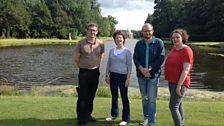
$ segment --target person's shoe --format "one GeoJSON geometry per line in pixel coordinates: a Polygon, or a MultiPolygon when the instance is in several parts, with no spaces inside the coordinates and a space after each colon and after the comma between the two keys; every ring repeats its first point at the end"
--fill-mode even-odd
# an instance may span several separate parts
{"type": "Polygon", "coordinates": [[[142,120],[139,124],[141,126],[147,126],[148,122],[148,119],[146,119],[142,120]]]}
{"type": "Polygon", "coordinates": [[[85,124],[79,124],[79,126],[88,126],[85,124]]]}
{"type": "Polygon", "coordinates": [[[116,117],[110,116],[111,117],[107,117],[106,120],[107,121],[111,121],[116,119],[116,117]]]}
{"type": "Polygon", "coordinates": [[[97,120],[97,119],[90,115],[88,118],[88,121],[92,122],[96,122],[97,120]]]}
{"type": "Polygon", "coordinates": [[[119,124],[119,126],[126,126],[127,124],[127,122],[125,121],[121,121],[119,124]]]}
{"type": "Polygon", "coordinates": [[[82,122],[78,122],[78,126],[86,126],[87,123],[82,122]]]}

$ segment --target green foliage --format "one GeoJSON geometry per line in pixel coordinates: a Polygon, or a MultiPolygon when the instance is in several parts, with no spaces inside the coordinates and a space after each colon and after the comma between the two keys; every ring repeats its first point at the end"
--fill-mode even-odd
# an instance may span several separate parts
{"type": "Polygon", "coordinates": [[[140,38],[142,36],[141,31],[132,30],[133,36],[135,38],[140,38]]]}
{"type": "Polygon", "coordinates": [[[96,96],[101,97],[111,97],[111,92],[109,87],[104,88],[106,87],[99,87],[97,91],[96,96]]]}
{"type": "Polygon", "coordinates": [[[154,12],[153,15],[148,15],[146,22],[152,23],[155,27],[155,35],[161,37],[169,37],[170,32],[174,29],[179,28],[183,28],[187,30],[189,32],[190,36],[190,40],[195,41],[224,41],[224,1],[222,0],[155,0],[154,3],[156,4],[154,8],[154,12]]]}
{"type": "Polygon", "coordinates": [[[20,36],[20,38],[25,38],[29,32],[28,28],[31,22],[30,21],[31,18],[29,14],[23,1],[24,0],[1,0],[0,3],[0,28],[1,33],[0,33],[2,37],[16,37],[20,36]]]}
{"type": "Polygon", "coordinates": [[[54,38],[67,39],[69,33],[72,33],[72,38],[76,38],[77,36],[86,34],[86,25],[91,22],[99,24],[99,28],[100,30],[101,36],[110,36],[114,32],[117,22],[113,16],[104,17],[101,15],[100,4],[95,0],[1,0],[0,3],[0,38],[9,38],[13,37],[20,38],[54,38]]]}
{"type": "Polygon", "coordinates": [[[0,85],[0,95],[5,95],[9,96],[14,95],[21,95],[22,93],[16,90],[15,89],[13,86],[4,85],[0,85]]]}

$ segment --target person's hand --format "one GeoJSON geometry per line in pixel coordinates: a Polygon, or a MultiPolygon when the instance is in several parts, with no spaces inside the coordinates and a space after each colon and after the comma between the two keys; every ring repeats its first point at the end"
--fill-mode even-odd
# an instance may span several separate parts
{"type": "Polygon", "coordinates": [[[178,96],[181,96],[181,85],[177,85],[176,92],[178,96]]]}
{"type": "Polygon", "coordinates": [[[149,72],[149,69],[141,67],[140,70],[141,72],[144,76],[145,77],[147,78],[151,76],[149,72]]]}
{"type": "Polygon", "coordinates": [[[151,77],[151,74],[148,72],[147,71],[144,75],[146,79],[147,78],[151,77]]]}
{"type": "Polygon", "coordinates": [[[126,79],[125,83],[125,87],[128,87],[130,83],[130,80],[128,79],[126,79]]]}
{"type": "Polygon", "coordinates": [[[108,85],[110,82],[110,77],[108,76],[105,77],[105,81],[108,85]]]}

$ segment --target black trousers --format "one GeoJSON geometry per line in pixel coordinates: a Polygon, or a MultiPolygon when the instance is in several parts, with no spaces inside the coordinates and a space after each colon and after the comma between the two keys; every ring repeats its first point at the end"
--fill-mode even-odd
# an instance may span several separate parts
{"type": "Polygon", "coordinates": [[[79,83],[77,88],[78,96],[76,112],[77,110],[77,116],[78,122],[79,124],[83,124],[87,123],[88,119],[88,117],[92,114],[93,110],[93,103],[96,91],[98,87],[99,79],[100,71],[99,73],[99,68],[91,70],[89,69],[84,69],[80,68],[78,78],[79,76],[79,83]]]}

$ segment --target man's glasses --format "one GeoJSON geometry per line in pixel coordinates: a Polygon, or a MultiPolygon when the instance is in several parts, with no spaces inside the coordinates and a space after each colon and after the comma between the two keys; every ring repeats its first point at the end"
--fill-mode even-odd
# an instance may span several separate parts
{"type": "Polygon", "coordinates": [[[91,29],[87,30],[90,32],[97,32],[97,30],[91,29]]]}
{"type": "Polygon", "coordinates": [[[152,32],[154,30],[144,30],[146,31],[142,31],[145,32],[152,32]]]}

